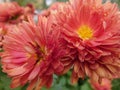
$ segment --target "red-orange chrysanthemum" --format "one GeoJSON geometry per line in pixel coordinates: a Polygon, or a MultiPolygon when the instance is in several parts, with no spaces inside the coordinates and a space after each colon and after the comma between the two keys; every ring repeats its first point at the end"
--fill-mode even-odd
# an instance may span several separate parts
{"type": "Polygon", "coordinates": [[[52,83],[53,78],[53,74],[60,74],[60,73],[63,69],[63,65],[60,61],[60,57],[63,55],[63,51],[60,49],[60,45],[58,41],[59,35],[59,31],[54,30],[54,28],[52,22],[53,21],[52,16],[48,18],[42,17],[40,15],[38,22],[38,23],[36,26],[32,20],[30,20],[29,24],[28,22],[24,22],[21,24],[13,28],[13,30],[12,30],[4,36],[3,47],[4,51],[2,54],[2,65],[3,71],[9,75],[11,78],[12,76],[12,82],[11,87],[13,88],[24,85],[27,83],[29,83],[29,88],[28,86],[27,90],[40,90],[41,87],[44,86],[50,87],[52,83]]]}
{"type": "Polygon", "coordinates": [[[31,4],[30,4],[25,7],[19,6],[18,3],[14,2],[9,2],[5,3],[1,3],[0,6],[1,6],[0,13],[0,22],[11,23],[12,24],[16,24],[21,22],[24,21],[22,20],[27,21],[27,16],[28,14],[33,15],[34,13],[34,6],[31,4]]]}
{"type": "Polygon", "coordinates": [[[109,2],[102,3],[102,0],[71,0],[65,4],[63,7],[59,7],[58,11],[57,9],[56,20],[58,25],[61,29],[62,36],[61,39],[64,48],[68,51],[68,55],[63,58],[62,60],[65,67],[65,72],[73,66],[72,81],[73,83],[77,81],[79,77],[80,78],[85,78],[85,76],[89,76],[93,81],[100,81],[103,77],[109,78],[118,77],[120,74],[118,71],[120,70],[120,20],[120,13],[118,8],[116,4],[111,4],[113,3],[109,2]]]}
{"type": "Polygon", "coordinates": [[[16,2],[11,2],[13,3],[1,3],[0,6],[1,6],[0,13],[0,22],[6,22],[11,19],[14,19],[23,13],[23,8],[19,6],[16,2]]]}

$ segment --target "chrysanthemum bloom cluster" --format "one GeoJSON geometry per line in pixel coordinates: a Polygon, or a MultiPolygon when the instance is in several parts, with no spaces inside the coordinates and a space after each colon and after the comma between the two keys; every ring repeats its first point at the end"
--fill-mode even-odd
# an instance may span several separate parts
{"type": "Polygon", "coordinates": [[[41,87],[44,86],[50,87],[52,83],[53,78],[53,74],[58,74],[56,75],[67,73],[68,70],[72,69],[72,83],[76,83],[80,77],[84,79],[87,75],[91,80],[91,82],[101,82],[102,78],[106,78],[110,79],[120,77],[120,72],[118,72],[120,69],[120,12],[116,4],[112,4],[111,2],[102,3],[102,0],[71,0],[65,3],[58,3],[54,5],[45,12],[40,15],[39,19],[36,25],[30,17],[28,22],[19,23],[19,24],[15,26],[5,35],[3,43],[3,47],[4,51],[2,54],[2,65],[3,71],[7,73],[12,78],[12,82],[11,87],[14,88],[18,86],[22,86],[29,82],[28,90],[40,90],[41,87]]]}
{"type": "Polygon", "coordinates": [[[58,8],[56,16],[58,25],[61,29],[61,36],[63,47],[68,51],[68,55],[62,59],[65,68],[64,72],[66,72],[66,70],[68,70],[73,66],[72,78],[72,82],[74,83],[80,78],[85,78],[85,76],[89,76],[93,81],[98,81],[100,82],[102,78],[109,78],[118,77],[120,76],[120,72],[118,72],[120,69],[120,19],[120,13],[118,8],[116,4],[112,4],[111,2],[102,3],[102,0],[70,0],[67,4],[62,7],[58,8]]]}
{"type": "Polygon", "coordinates": [[[11,87],[13,88],[24,85],[27,83],[29,83],[30,84],[27,90],[31,90],[33,89],[38,90],[42,87],[40,86],[45,86],[50,87],[52,83],[53,78],[53,74],[58,74],[64,70],[63,65],[59,60],[61,56],[63,56],[64,53],[63,52],[61,48],[60,50],[60,45],[58,41],[59,34],[61,33],[57,32],[59,31],[53,30],[52,23],[52,17],[47,18],[39,16],[38,24],[36,26],[31,20],[28,24],[28,22],[24,22],[21,24],[20,24],[10,32],[6,35],[5,35],[3,43],[4,45],[4,51],[2,57],[3,71],[7,73],[11,78],[12,76],[12,82],[11,87]]]}

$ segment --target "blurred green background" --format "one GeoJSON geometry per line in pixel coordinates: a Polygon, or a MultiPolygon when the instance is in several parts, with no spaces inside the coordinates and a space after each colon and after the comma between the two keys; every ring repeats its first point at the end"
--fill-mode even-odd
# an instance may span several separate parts
{"type": "MultiPolygon", "coordinates": [[[[87,77],[85,80],[79,79],[78,83],[75,85],[71,85],[70,80],[70,76],[71,72],[68,72],[68,73],[62,76],[58,76],[60,77],[54,75],[54,81],[52,86],[49,90],[93,90],[90,84],[89,85],[89,81],[87,77]]],[[[53,3],[57,1],[61,2],[66,1],[68,0],[0,0],[0,2],[4,2],[15,1],[19,3],[20,5],[24,6],[29,3],[32,3],[36,8],[36,10],[42,10],[47,8],[53,3]]],[[[10,78],[7,77],[6,74],[3,73],[0,67],[0,90],[26,90],[27,85],[26,85],[23,87],[19,87],[15,89],[10,89],[9,84],[10,86],[10,80],[11,82],[10,78]]],[[[120,79],[116,79],[112,81],[112,90],[120,90],[120,79]]],[[[113,2],[117,2],[120,6],[120,0],[110,0],[113,2]]],[[[47,90],[49,89],[44,88],[41,90],[47,90]]]]}

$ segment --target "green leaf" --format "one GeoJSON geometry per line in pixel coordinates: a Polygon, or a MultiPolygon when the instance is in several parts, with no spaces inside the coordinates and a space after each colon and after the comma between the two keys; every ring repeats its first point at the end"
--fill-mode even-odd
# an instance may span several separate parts
{"type": "Polygon", "coordinates": [[[112,90],[120,90],[120,79],[114,79],[112,82],[112,90]]]}

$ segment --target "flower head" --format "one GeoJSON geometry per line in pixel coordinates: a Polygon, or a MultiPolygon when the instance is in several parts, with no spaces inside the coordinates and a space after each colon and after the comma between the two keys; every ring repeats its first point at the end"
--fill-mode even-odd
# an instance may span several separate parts
{"type": "Polygon", "coordinates": [[[6,22],[10,19],[14,19],[15,18],[21,14],[23,13],[23,8],[19,6],[16,2],[12,2],[14,3],[1,3],[0,6],[1,6],[0,13],[0,22],[6,22]]]}
{"type": "Polygon", "coordinates": [[[92,81],[101,81],[101,78],[111,78],[120,76],[119,69],[120,71],[120,59],[119,61],[120,55],[120,13],[118,8],[116,4],[111,4],[113,3],[109,2],[102,3],[102,0],[71,0],[64,5],[64,6],[57,9],[56,17],[57,25],[60,29],[62,34],[61,40],[63,45],[63,48],[67,50],[69,52],[68,53],[62,60],[65,67],[64,73],[68,70],[73,66],[72,81],[73,83],[77,81],[79,77],[80,78],[85,78],[85,76],[89,76],[92,81]]]}
{"type": "Polygon", "coordinates": [[[48,18],[42,17],[40,15],[37,26],[32,20],[28,20],[31,22],[24,22],[13,28],[10,32],[5,35],[3,43],[4,44],[3,47],[4,51],[2,54],[2,65],[3,71],[7,73],[11,78],[12,76],[12,82],[11,87],[14,88],[18,86],[24,85],[27,83],[29,83],[30,84],[27,90],[31,90],[33,89],[38,90],[43,86],[45,86],[50,87],[52,83],[53,78],[53,74],[60,74],[60,73],[63,69],[63,65],[60,61],[60,57],[62,56],[63,52],[60,48],[60,45],[58,41],[59,35],[59,31],[54,30],[54,28],[52,25],[52,20],[53,22],[52,16],[48,18]]]}
{"type": "Polygon", "coordinates": [[[18,3],[14,2],[10,2],[6,3],[1,3],[0,6],[1,6],[0,13],[0,22],[14,24],[22,22],[23,20],[26,21],[27,21],[27,18],[26,18],[28,14],[29,14],[33,15],[34,13],[34,9],[33,5],[30,4],[25,7],[19,6],[18,3]]]}

